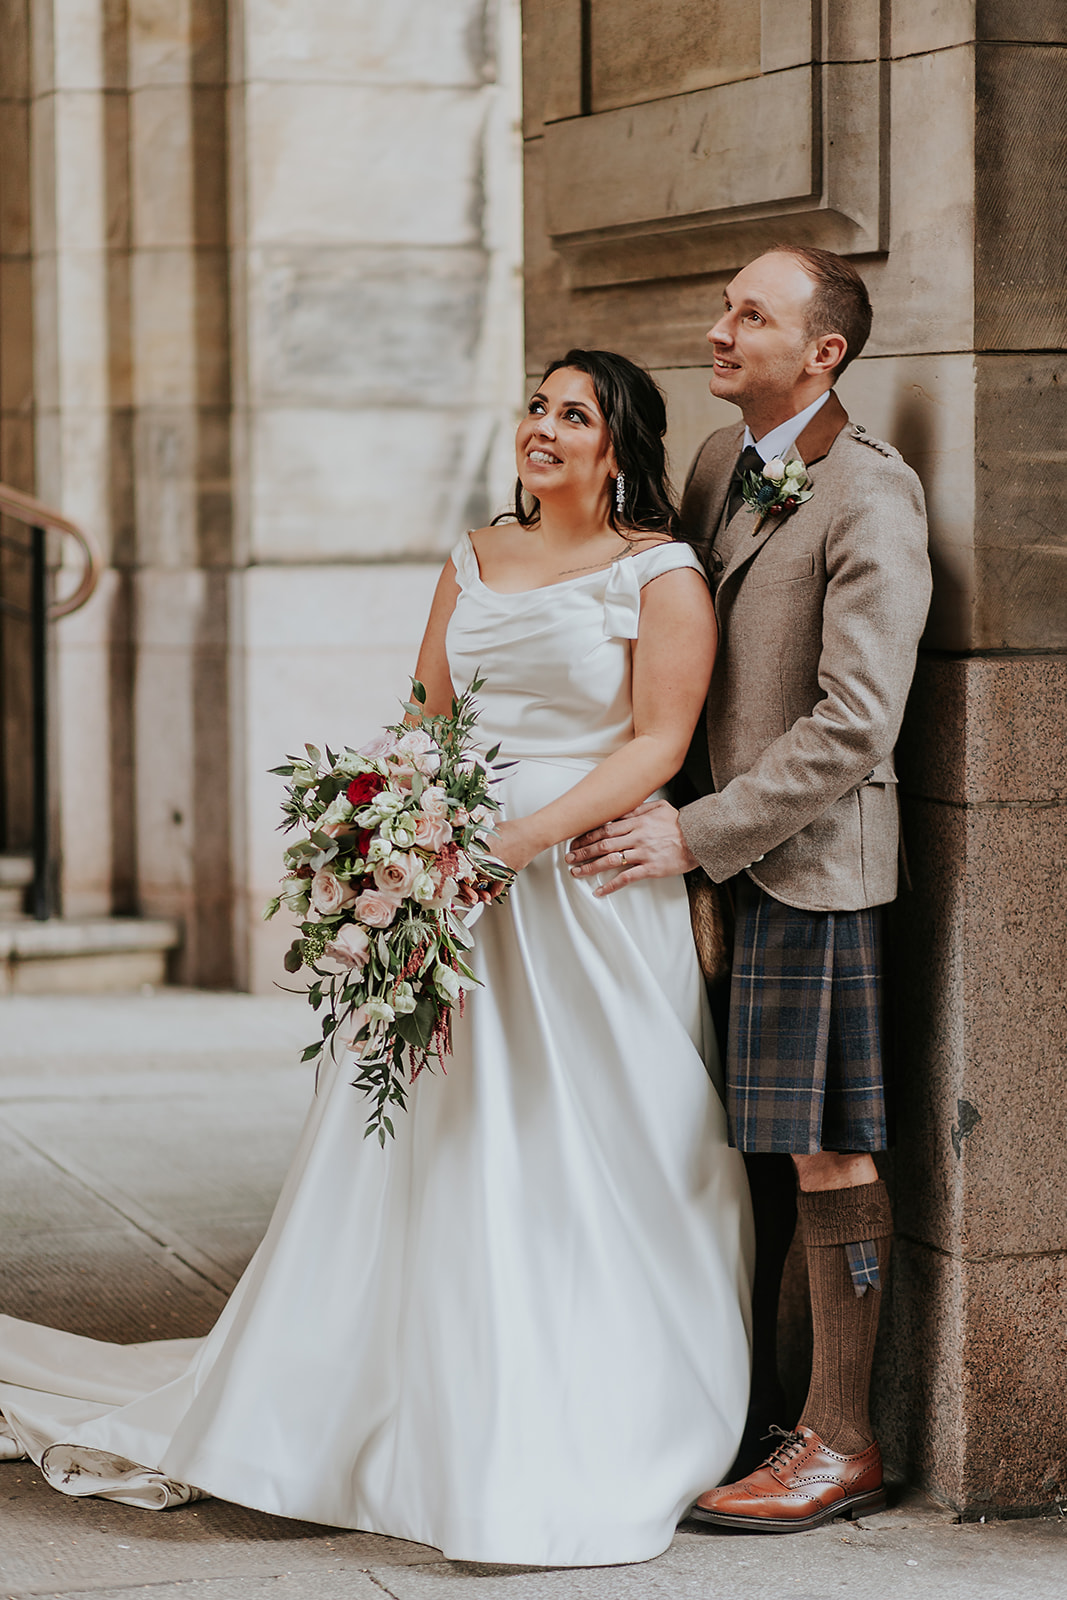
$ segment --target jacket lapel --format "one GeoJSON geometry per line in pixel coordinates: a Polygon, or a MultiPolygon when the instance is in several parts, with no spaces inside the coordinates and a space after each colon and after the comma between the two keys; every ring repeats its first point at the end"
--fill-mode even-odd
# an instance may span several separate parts
{"type": "MultiPolygon", "coordinates": [[[[790,459],[797,457],[809,468],[827,455],[835,440],[848,423],[848,415],[832,389],[828,400],[798,437],[790,454],[790,459]]],[[[728,579],[757,553],[777,529],[787,522],[790,514],[780,517],[763,516],[757,523],[751,536],[741,540],[732,553],[719,581],[719,593],[728,579]]]]}

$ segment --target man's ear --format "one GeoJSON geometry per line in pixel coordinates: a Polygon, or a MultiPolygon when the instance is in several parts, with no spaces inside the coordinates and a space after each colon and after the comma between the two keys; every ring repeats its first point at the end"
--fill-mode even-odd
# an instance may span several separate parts
{"type": "Polygon", "coordinates": [[[813,376],[819,376],[831,374],[838,368],[847,351],[847,341],[844,336],[838,333],[829,333],[820,337],[804,369],[806,374],[813,376]]]}

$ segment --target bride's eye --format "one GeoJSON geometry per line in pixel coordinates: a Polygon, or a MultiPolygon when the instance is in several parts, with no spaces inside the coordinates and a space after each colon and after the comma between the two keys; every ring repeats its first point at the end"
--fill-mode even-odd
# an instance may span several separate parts
{"type": "Polygon", "coordinates": [[[538,399],[534,399],[529,402],[528,410],[528,414],[533,415],[537,415],[543,413],[545,409],[544,402],[538,399]]]}

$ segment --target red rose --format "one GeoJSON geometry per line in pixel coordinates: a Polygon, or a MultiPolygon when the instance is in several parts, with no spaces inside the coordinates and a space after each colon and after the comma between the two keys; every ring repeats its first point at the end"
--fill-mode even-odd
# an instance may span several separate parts
{"type": "Polygon", "coordinates": [[[377,795],[385,786],[385,779],[377,773],[365,773],[354,778],[348,787],[346,793],[348,801],[357,809],[365,805],[377,795]]]}
{"type": "Polygon", "coordinates": [[[366,859],[372,837],[372,830],[368,829],[362,829],[358,831],[356,848],[359,856],[366,859]]]}

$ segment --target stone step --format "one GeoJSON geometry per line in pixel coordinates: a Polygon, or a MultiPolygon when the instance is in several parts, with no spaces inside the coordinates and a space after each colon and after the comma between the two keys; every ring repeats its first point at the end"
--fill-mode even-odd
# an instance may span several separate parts
{"type": "Polygon", "coordinates": [[[53,919],[44,923],[22,918],[0,921],[0,994],[80,994],[136,991],[147,985],[154,987],[166,982],[167,954],[178,947],[181,935],[176,923],[161,919],[117,918],[53,919]]]}
{"type": "Polygon", "coordinates": [[[12,854],[0,854],[0,921],[21,916],[25,908],[25,893],[33,878],[33,862],[31,856],[12,854]]]}

